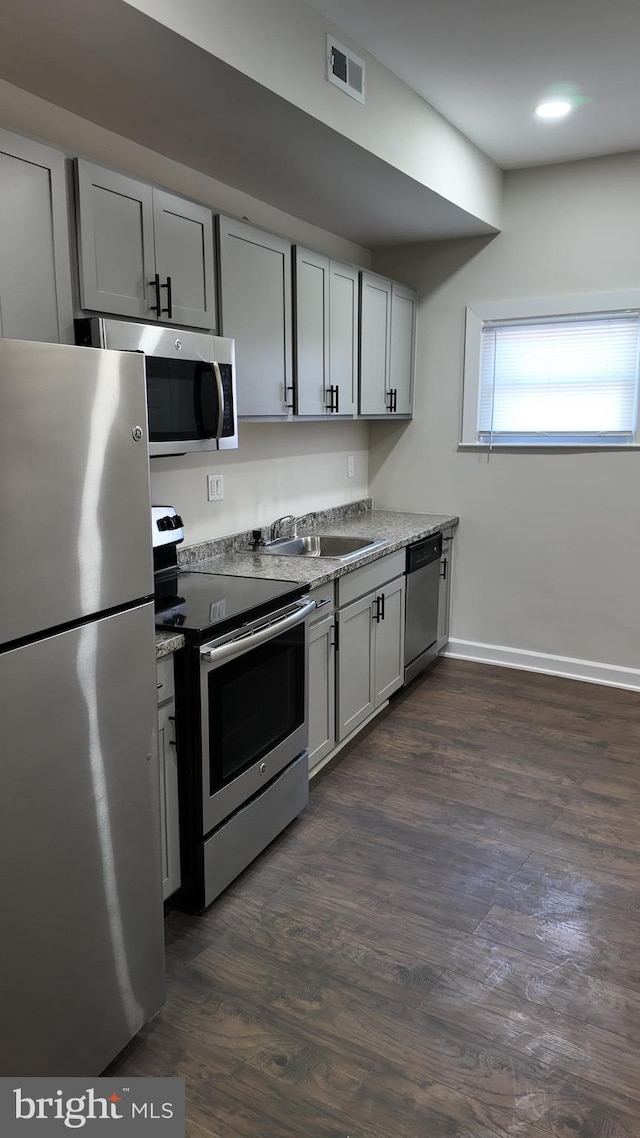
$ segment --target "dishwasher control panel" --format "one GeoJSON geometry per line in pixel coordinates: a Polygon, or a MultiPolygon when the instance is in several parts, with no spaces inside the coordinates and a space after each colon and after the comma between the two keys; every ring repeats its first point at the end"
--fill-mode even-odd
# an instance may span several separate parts
{"type": "Polygon", "coordinates": [[[426,565],[440,559],[442,551],[442,534],[440,533],[422,540],[408,547],[407,548],[407,559],[406,570],[407,574],[412,573],[426,565]]]}

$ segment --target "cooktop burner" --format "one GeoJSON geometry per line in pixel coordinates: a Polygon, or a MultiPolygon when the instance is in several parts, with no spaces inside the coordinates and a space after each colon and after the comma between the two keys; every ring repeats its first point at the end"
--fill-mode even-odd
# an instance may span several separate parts
{"type": "Polygon", "coordinates": [[[310,589],[308,584],[284,580],[271,580],[168,569],[155,577],[155,592],[156,628],[164,630],[179,630],[192,640],[199,640],[210,634],[222,633],[258,617],[304,595],[310,589]]]}

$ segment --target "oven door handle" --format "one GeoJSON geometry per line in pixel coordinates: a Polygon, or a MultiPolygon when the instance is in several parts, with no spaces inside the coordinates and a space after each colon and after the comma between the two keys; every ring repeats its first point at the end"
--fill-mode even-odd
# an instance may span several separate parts
{"type": "Polygon", "coordinates": [[[224,423],[224,391],[222,378],[219,363],[214,360],[212,364],[217,392],[218,412],[218,417],[215,438],[220,439],[222,435],[224,423]]]}
{"type": "Polygon", "coordinates": [[[200,652],[201,660],[205,662],[217,663],[255,648],[303,622],[309,614],[317,609],[315,601],[309,601],[303,606],[282,619],[274,622],[259,630],[213,648],[202,648],[200,652]]]}

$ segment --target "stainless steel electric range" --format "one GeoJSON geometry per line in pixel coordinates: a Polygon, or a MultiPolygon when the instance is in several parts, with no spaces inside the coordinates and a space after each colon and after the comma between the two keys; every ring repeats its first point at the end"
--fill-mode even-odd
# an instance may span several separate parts
{"type": "Polygon", "coordinates": [[[177,566],[177,545],[185,538],[180,516],[170,507],[154,507],[152,521],[154,549],[156,628],[182,632],[187,646],[175,654],[176,716],[180,802],[182,887],[172,901],[191,912],[203,910],[301,812],[308,800],[308,620],[316,605],[308,597],[308,585],[284,580],[266,580],[217,574],[197,568],[182,569],[177,566]]]}

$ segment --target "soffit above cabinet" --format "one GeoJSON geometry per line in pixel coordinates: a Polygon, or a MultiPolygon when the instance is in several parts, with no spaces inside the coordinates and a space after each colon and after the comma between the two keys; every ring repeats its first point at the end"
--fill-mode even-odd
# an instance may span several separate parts
{"type": "Polygon", "coordinates": [[[311,223],[367,247],[496,232],[496,226],[458,206],[284,98],[122,0],[4,0],[0,8],[0,77],[78,115],[311,223]]]}

